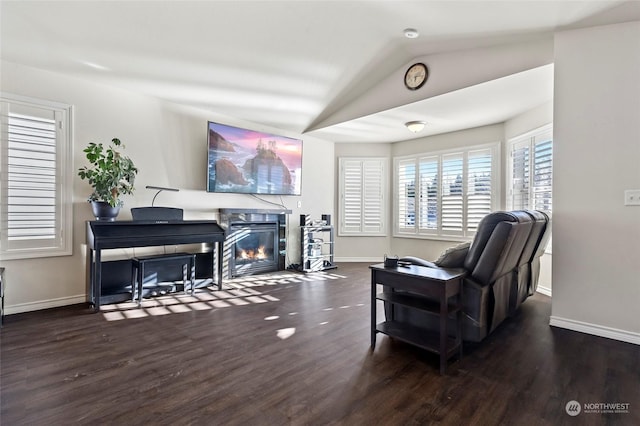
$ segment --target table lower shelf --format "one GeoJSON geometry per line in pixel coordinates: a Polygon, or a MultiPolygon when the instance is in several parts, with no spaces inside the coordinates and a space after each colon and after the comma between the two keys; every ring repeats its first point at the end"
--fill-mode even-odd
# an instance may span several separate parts
{"type": "MultiPolygon", "coordinates": [[[[440,314],[440,303],[436,301],[432,300],[412,294],[396,293],[397,292],[383,293],[385,292],[376,294],[376,299],[382,301],[405,306],[436,314],[440,314]]],[[[455,314],[459,309],[457,305],[453,302],[450,302],[447,307],[447,312],[450,316],[455,314]]]]}
{"type": "MultiPolygon", "coordinates": [[[[391,321],[385,321],[376,325],[376,331],[410,344],[417,346],[428,351],[442,355],[440,349],[440,338],[438,333],[431,332],[408,324],[391,321]]],[[[445,356],[447,360],[456,353],[460,348],[461,343],[454,338],[447,336],[446,343],[445,356]]]]}

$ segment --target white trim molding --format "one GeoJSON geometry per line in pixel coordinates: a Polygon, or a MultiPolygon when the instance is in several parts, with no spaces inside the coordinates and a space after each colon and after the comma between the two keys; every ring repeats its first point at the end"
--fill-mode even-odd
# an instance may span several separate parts
{"type": "Polygon", "coordinates": [[[551,297],[552,297],[552,289],[544,286],[538,285],[535,291],[546,296],[551,297]]]}
{"type": "Polygon", "coordinates": [[[9,315],[40,310],[71,305],[75,304],[86,303],[87,299],[86,293],[81,295],[71,296],[25,303],[6,306],[4,310],[5,315],[9,315]]]}
{"type": "Polygon", "coordinates": [[[384,261],[384,257],[382,256],[380,257],[346,257],[334,258],[335,262],[352,263],[380,263],[384,261]]]}
{"type": "Polygon", "coordinates": [[[579,332],[634,344],[640,345],[640,333],[632,332],[594,324],[563,318],[552,316],[550,318],[550,326],[553,326],[579,332]]]}

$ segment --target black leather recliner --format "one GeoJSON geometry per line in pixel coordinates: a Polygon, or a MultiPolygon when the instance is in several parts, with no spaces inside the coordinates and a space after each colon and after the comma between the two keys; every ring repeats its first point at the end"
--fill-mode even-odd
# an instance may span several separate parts
{"type": "MultiPolygon", "coordinates": [[[[457,253],[459,264],[453,264],[445,259],[440,259],[436,263],[413,257],[406,257],[402,259],[415,264],[431,267],[461,267],[468,273],[463,281],[463,341],[480,342],[511,314],[515,311],[525,298],[535,290],[539,273],[539,258],[544,250],[543,244],[546,244],[547,216],[536,211],[492,212],[482,219],[472,243],[463,256],[457,253]]],[[[395,305],[394,320],[430,330],[438,330],[437,318],[421,311],[395,305]]],[[[455,324],[453,317],[450,322],[450,329],[453,333],[455,324]]],[[[389,319],[389,306],[385,304],[385,311],[389,319]]],[[[385,287],[383,291],[392,291],[385,287]]]]}
{"type": "Polygon", "coordinates": [[[526,243],[517,266],[517,278],[512,287],[509,311],[511,316],[527,298],[535,293],[537,287],[540,271],[540,258],[544,252],[550,236],[549,227],[549,218],[544,212],[531,210],[524,211],[531,217],[533,224],[529,237],[526,243]]]}

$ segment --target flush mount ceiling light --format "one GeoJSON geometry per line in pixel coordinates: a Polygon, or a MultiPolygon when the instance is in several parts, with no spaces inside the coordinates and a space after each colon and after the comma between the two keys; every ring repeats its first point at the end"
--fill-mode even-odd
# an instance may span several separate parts
{"type": "Polygon", "coordinates": [[[419,32],[416,29],[412,28],[406,28],[403,32],[406,38],[413,39],[417,38],[419,36],[419,32]]]}
{"type": "Polygon", "coordinates": [[[424,121],[410,121],[405,123],[405,125],[411,132],[416,133],[422,131],[427,123],[424,121]]]}

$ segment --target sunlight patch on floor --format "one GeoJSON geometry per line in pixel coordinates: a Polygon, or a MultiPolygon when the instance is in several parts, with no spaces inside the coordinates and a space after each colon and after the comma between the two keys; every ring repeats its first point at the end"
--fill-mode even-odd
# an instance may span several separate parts
{"type": "Polygon", "coordinates": [[[131,301],[100,306],[104,318],[109,321],[114,321],[172,314],[181,314],[196,311],[210,310],[261,303],[278,302],[278,298],[268,294],[264,294],[254,289],[232,289],[225,291],[199,289],[193,294],[176,294],[144,299],[140,305],[131,301]]]}
{"type": "Polygon", "coordinates": [[[251,303],[243,299],[239,299],[231,298],[233,299],[228,299],[228,302],[233,304],[237,306],[242,306],[250,304],[251,303]]]}
{"type": "Polygon", "coordinates": [[[209,306],[210,305],[215,308],[223,308],[232,306],[231,304],[223,300],[213,300],[209,302],[209,306]]]}
{"type": "Polygon", "coordinates": [[[181,304],[175,304],[177,305],[172,305],[168,306],[168,309],[173,313],[182,313],[191,311],[191,310],[187,305],[181,304]]]}
{"type": "Polygon", "coordinates": [[[297,328],[293,327],[292,328],[278,329],[276,333],[277,337],[283,340],[288,338],[295,334],[296,329],[297,328]]]}
{"type": "MultiPolygon", "coordinates": [[[[241,277],[223,281],[224,289],[218,291],[216,286],[198,289],[192,294],[175,293],[144,299],[140,305],[133,301],[103,305],[100,310],[107,321],[113,321],[144,318],[151,316],[162,316],[172,314],[182,314],[195,311],[212,310],[238,306],[276,302],[281,301],[277,297],[260,290],[259,287],[282,285],[290,286],[307,282],[335,280],[346,277],[335,273],[319,272],[304,274],[296,272],[283,272],[265,275],[241,277]]],[[[295,331],[295,327],[290,335],[288,329],[282,329],[285,337],[277,336],[281,338],[289,338],[295,331]]],[[[299,314],[296,312],[290,312],[290,316],[299,314]]],[[[334,308],[325,308],[326,311],[334,308]]]]}

